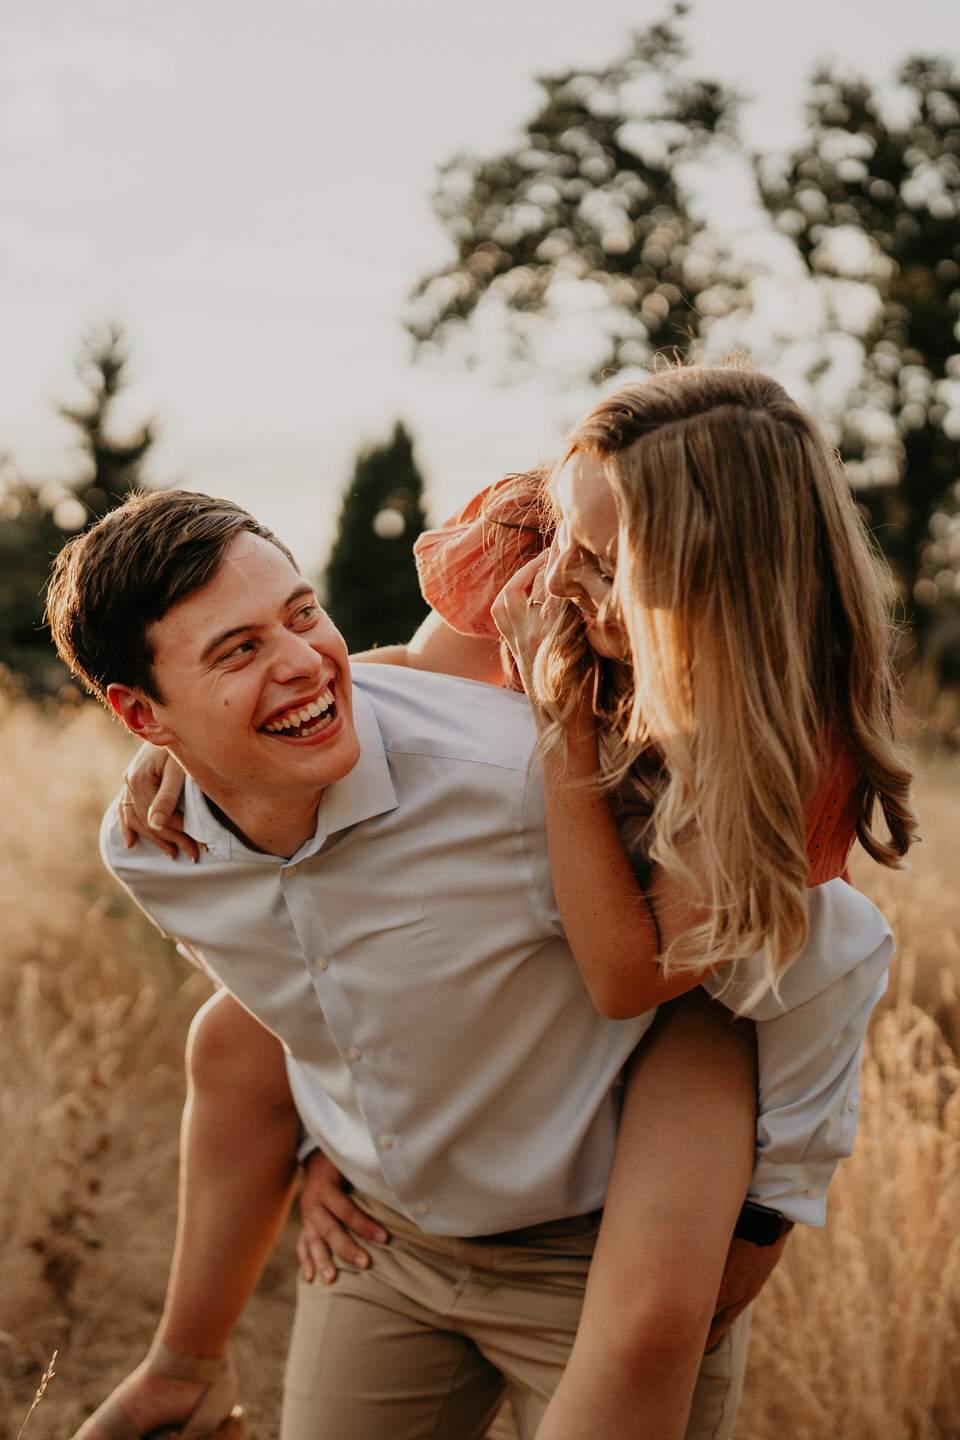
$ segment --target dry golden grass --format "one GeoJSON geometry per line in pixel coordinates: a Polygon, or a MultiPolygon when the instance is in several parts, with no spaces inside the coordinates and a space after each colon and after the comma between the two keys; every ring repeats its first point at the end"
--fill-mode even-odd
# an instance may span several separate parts
{"type": "MultiPolygon", "coordinates": [[[[48,714],[2,703],[0,714],[5,763],[0,785],[2,955],[0,959],[0,1140],[4,1162],[0,1179],[0,1440],[16,1438],[55,1348],[58,1368],[25,1431],[26,1440],[63,1440],[144,1351],[160,1308],[175,1220],[177,1120],[182,1099],[182,1050],[186,1025],[207,991],[106,878],[95,849],[98,821],[129,751],[120,732],[92,707],[48,714]]],[[[832,1187],[827,1231],[799,1231],[757,1307],[750,1369],[737,1434],[740,1440],[928,1440],[960,1436],[960,1138],[958,891],[955,866],[960,756],[927,762],[918,789],[925,841],[912,872],[898,877],[858,862],[854,878],[880,904],[898,932],[901,954],[889,997],[875,1023],[865,1069],[860,1139],[832,1187]]],[[[285,1338],[292,1306],[294,1257],[287,1234],[242,1325],[235,1349],[256,1440],[275,1440],[285,1338]]]]}
{"type": "Polygon", "coordinates": [[[791,1238],[786,1257],[757,1302],[746,1391],[736,1432],[739,1440],[924,1440],[960,1436],[960,1008],[960,890],[957,883],[957,834],[960,817],[960,755],[943,754],[924,762],[916,788],[923,840],[908,874],[880,870],[861,853],[855,859],[852,878],[883,910],[897,935],[899,952],[889,991],[872,1027],[863,1073],[861,1118],[855,1155],[841,1166],[831,1187],[826,1230],[799,1229],[791,1238]]]}
{"type": "MultiPolygon", "coordinates": [[[[57,1371],[24,1431],[29,1440],[67,1436],[140,1355],[152,1333],[162,1299],[175,1222],[178,1119],[183,1097],[182,1054],[188,1020],[209,991],[107,878],[96,850],[99,817],[115,790],[129,750],[120,731],[92,706],[45,714],[0,699],[4,767],[0,776],[0,845],[4,878],[0,896],[0,1052],[3,1068],[0,1096],[0,1234],[0,1440],[16,1437],[54,1349],[59,1350],[57,1371]]],[[[252,1418],[275,1413],[292,1295],[293,1256],[272,1265],[237,1347],[255,1375],[254,1353],[267,1362],[264,1394],[247,1393],[252,1418]]],[[[257,1433],[264,1440],[273,1432],[269,1421],[257,1433]]]]}

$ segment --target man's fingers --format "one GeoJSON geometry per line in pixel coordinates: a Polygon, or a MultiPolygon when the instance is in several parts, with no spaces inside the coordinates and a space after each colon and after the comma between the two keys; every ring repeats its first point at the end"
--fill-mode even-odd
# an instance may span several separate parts
{"type": "Polygon", "coordinates": [[[776,1265],[786,1245],[789,1229],[771,1246],[761,1246],[740,1238],[734,1238],[731,1243],[720,1288],[716,1310],[708,1337],[707,1350],[713,1348],[729,1325],[757,1296],[776,1265]]]}
{"type": "Polygon", "coordinates": [[[356,1205],[345,1186],[342,1175],[322,1152],[316,1152],[307,1163],[300,1200],[303,1225],[298,1249],[306,1275],[305,1256],[323,1279],[335,1279],[334,1255],[351,1266],[363,1269],[369,1266],[371,1258],[355,1236],[383,1244],[388,1238],[386,1231],[356,1205]]]}
{"type": "Polygon", "coordinates": [[[347,1263],[359,1268],[368,1268],[370,1261],[369,1255],[358,1243],[354,1236],[325,1209],[321,1209],[314,1213],[306,1210],[303,1215],[303,1234],[308,1249],[315,1250],[317,1254],[326,1254],[329,1266],[333,1267],[330,1251],[347,1263]]]}
{"type": "Polygon", "coordinates": [[[310,1234],[302,1229],[297,1242],[297,1251],[303,1276],[309,1284],[319,1277],[326,1283],[333,1283],[337,1272],[328,1248],[319,1236],[310,1234]]]}
{"type": "Polygon", "coordinates": [[[338,1218],[352,1231],[361,1236],[377,1243],[386,1243],[389,1237],[387,1233],[380,1224],[367,1215],[354,1203],[349,1195],[345,1193],[343,1197],[343,1207],[337,1209],[338,1218]]]}

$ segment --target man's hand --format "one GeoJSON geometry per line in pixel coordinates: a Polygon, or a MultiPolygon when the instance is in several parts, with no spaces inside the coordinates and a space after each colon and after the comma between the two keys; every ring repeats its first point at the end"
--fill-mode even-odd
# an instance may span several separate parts
{"type": "Polygon", "coordinates": [[[716,1309],[705,1348],[710,1351],[719,1341],[730,1324],[757,1296],[778,1262],[788,1239],[789,1232],[785,1232],[772,1246],[758,1246],[750,1241],[734,1238],[731,1243],[721,1283],[716,1309]]]}
{"type": "Polygon", "coordinates": [[[368,1253],[359,1246],[351,1231],[377,1243],[386,1243],[389,1237],[386,1231],[353,1203],[341,1173],[322,1152],[315,1152],[306,1163],[300,1198],[302,1225],[297,1247],[302,1272],[309,1283],[319,1276],[326,1283],[333,1283],[338,1275],[332,1254],[359,1268],[367,1268],[371,1262],[368,1253]]]}
{"type": "Polygon", "coordinates": [[[166,750],[149,744],[143,744],[124,774],[125,785],[120,805],[120,828],[126,846],[131,849],[139,836],[154,844],[173,860],[181,850],[193,862],[199,857],[198,844],[184,831],[182,817],[177,810],[177,804],[184,785],[184,771],[166,750]]]}

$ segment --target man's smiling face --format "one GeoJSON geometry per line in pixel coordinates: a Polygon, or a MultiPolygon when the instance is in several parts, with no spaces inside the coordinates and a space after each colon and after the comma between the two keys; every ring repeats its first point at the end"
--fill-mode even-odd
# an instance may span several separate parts
{"type": "Polygon", "coordinates": [[[134,731],[155,743],[169,746],[205,792],[240,825],[250,805],[258,811],[271,804],[314,807],[323,788],[353,769],[360,752],[353,724],[350,675],[345,642],[318,603],[313,591],[274,544],[247,532],[232,542],[212,582],[175,604],[147,633],[154,650],[153,675],[161,702],[139,695],[132,710],[119,687],[111,687],[111,702],[134,731]]]}

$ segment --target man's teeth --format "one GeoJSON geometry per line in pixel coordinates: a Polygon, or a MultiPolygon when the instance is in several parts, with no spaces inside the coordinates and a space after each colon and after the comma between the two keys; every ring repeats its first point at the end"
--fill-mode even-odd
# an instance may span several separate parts
{"type": "Polygon", "coordinates": [[[312,721],[326,714],[334,700],[329,686],[317,699],[301,709],[289,712],[277,720],[262,727],[267,733],[279,733],[290,730],[297,730],[312,721]]]}

